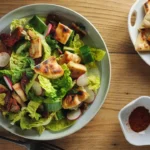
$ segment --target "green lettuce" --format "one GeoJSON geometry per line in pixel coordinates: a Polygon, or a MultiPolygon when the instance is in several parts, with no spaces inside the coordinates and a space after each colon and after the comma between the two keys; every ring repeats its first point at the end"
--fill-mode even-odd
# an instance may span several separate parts
{"type": "Polygon", "coordinates": [[[74,86],[74,82],[73,82],[71,77],[70,75],[71,73],[69,69],[65,63],[63,66],[62,64],[62,67],[64,71],[64,75],[62,77],[51,81],[53,86],[57,91],[58,98],[59,97],[62,99],[70,89],[74,86]]]}
{"type": "Polygon", "coordinates": [[[0,96],[0,105],[4,106],[5,102],[4,99],[6,95],[5,93],[1,93],[0,96]]]}
{"type": "Polygon", "coordinates": [[[32,69],[30,69],[34,66],[34,62],[33,59],[29,57],[26,55],[18,55],[14,53],[12,53],[10,60],[10,70],[12,73],[12,82],[15,83],[19,81],[22,77],[22,75],[25,71],[27,73],[25,74],[29,77],[33,76],[34,73],[32,69]]]}
{"type": "Polygon", "coordinates": [[[47,117],[49,118],[41,118],[37,121],[34,121],[29,118],[28,118],[24,116],[22,117],[20,121],[20,125],[21,129],[24,129],[22,130],[27,129],[36,128],[41,126],[45,126],[49,124],[53,118],[54,114],[54,113],[51,114],[47,117]]]}
{"type": "Polygon", "coordinates": [[[50,47],[46,42],[44,38],[42,41],[43,50],[44,54],[43,56],[43,60],[45,60],[49,58],[51,54],[51,48],[50,47]]]}
{"type": "Polygon", "coordinates": [[[100,86],[100,77],[99,76],[91,75],[89,76],[88,77],[88,88],[94,91],[94,92],[98,92],[97,91],[100,86]]]}
{"type": "Polygon", "coordinates": [[[46,37],[46,41],[51,48],[52,50],[53,51],[57,49],[61,49],[60,48],[57,41],[52,39],[50,36],[50,35],[46,37]]]}
{"type": "Polygon", "coordinates": [[[21,120],[21,118],[24,118],[22,117],[26,118],[30,118],[30,120],[34,120],[32,119],[36,120],[40,120],[38,119],[42,116],[36,112],[41,103],[35,102],[36,101],[31,101],[29,102],[27,107],[23,107],[21,111],[18,113],[9,113],[8,117],[11,122],[11,124],[15,124],[17,122],[21,120]]]}
{"type": "Polygon", "coordinates": [[[45,127],[44,126],[40,126],[35,128],[39,134],[40,135],[45,131],[45,127]]]}
{"type": "Polygon", "coordinates": [[[23,109],[29,113],[29,117],[33,118],[31,119],[40,120],[38,119],[42,116],[36,112],[39,107],[41,104],[41,103],[33,101],[30,101],[28,105],[29,106],[23,109]]]}
{"type": "Polygon", "coordinates": [[[39,74],[34,74],[34,75],[27,85],[25,87],[25,92],[27,96],[34,82],[38,75],[39,74]]]}
{"type": "Polygon", "coordinates": [[[103,50],[95,48],[90,48],[91,53],[92,55],[96,62],[97,61],[101,61],[105,55],[106,52],[103,50]]]}
{"type": "Polygon", "coordinates": [[[29,18],[26,18],[16,19],[11,22],[10,29],[12,31],[16,29],[18,27],[24,27],[28,22],[31,18],[27,17],[29,18]]]}
{"type": "Polygon", "coordinates": [[[66,119],[62,119],[60,120],[54,120],[51,122],[49,123],[51,124],[46,125],[45,128],[51,131],[57,132],[65,129],[71,126],[75,123],[75,121],[71,121],[66,119]]]}
{"type": "Polygon", "coordinates": [[[70,41],[70,43],[69,47],[73,48],[75,51],[75,53],[80,54],[80,52],[79,48],[83,46],[84,44],[82,40],[81,40],[79,35],[77,33],[72,41],[70,41]]]}
{"type": "Polygon", "coordinates": [[[56,89],[54,88],[49,79],[46,78],[40,75],[38,76],[39,82],[41,86],[45,91],[45,95],[48,97],[52,98],[52,99],[57,97],[56,89]]]}

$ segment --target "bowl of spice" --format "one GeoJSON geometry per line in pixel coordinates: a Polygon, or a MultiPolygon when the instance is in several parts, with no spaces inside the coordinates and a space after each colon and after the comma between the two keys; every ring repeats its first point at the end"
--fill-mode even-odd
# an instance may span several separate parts
{"type": "Polygon", "coordinates": [[[120,111],[118,116],[121,127],[125,137],[127,141],[133,145],[140,146],[146,145],[150,145],[150,97],[146,96],[142,96],[134,100],[128,104],[123,108],[120,111]]]}

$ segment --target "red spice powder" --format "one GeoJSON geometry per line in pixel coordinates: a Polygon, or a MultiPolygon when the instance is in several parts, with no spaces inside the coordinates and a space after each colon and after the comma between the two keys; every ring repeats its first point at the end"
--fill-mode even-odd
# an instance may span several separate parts
{"type": "Polygon", "coordinates": [[[140,106],[133,110],[129,117],[129,124],[132,130],[136,132],[140,132],[146,129],[150,124],[150,115],[149,110],[142,106],[140,106]]]}

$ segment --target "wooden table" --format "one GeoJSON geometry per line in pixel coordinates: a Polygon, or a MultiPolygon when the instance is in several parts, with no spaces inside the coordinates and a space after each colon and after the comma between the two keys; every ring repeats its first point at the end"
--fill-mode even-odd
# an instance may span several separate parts
{"type": "MultiPolygon", "coordinates": [[[[0,17],[1,17],[10,11],[21,6],[34,3],[53,3],[65,6],[70,8],[80,13],[91,21],[101,33],[108,47],[110,55],[112,67],[112,74],[111,85],[109,93],[103,106],[101,109],[91,122],[82,129],[76,133],[65,138],[59,140],[51,141],[50,142],[60,146],[67,150],[142,150],[149,150],[150,147],[136,147],[129,144],[125,139],[120,127],[118,120],[118,113],[121,108],[134,99],[142,95],[150,95],[150,67],[143,62],[140,58],[135,51],[133,46],[130,40],[127,27],[127,18],[129,10],[131,6],[135,0],[35,0],[0,0],[0,17]]],[[[0,140],[0,149],[10,150],[19,150],[23,149],[11,144],[0,140]]],[[[0,134],[7,134],[4,130],[0,134]]]]}

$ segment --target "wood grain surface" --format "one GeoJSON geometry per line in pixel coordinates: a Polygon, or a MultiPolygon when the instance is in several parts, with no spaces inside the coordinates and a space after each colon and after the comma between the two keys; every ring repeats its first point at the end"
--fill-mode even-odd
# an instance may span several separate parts
{"type": "MultiPolygon", "coordinates": [[[[78,12],[84,16],[92,22],[96,27],[102,35],[109,49],[112,67],[112,74],[111,85],[109,93],[103,106],[98,113],[89,124],[79,131],[65,138],[49,142],[60,146],[66,150],[142,150],[149,150],[150,148],[149,146],[141,147],[136,147],[129,144],[125,139],[120,127],[118,120],[118,113],[121,108],[134,99],[142,95],[150,95],[150,70],[149,66],[144,63],[137,54],[134,50],[134,48],[129,38],[127,26],[127,21],[128,13],[131,7],[135,0],[35,0],[0,0],[0,17],[1,17],[10,11],[14,9],[28,4],[39,3],[50,3],[62,5],[70,8],[78,12]]],[[[0,149],[11,150],[24,150],[19,147],[0,140],[0,149]]],[[[0,134],[3,135],[10,135],[5,131],[1,131],[0,134]]]]}

